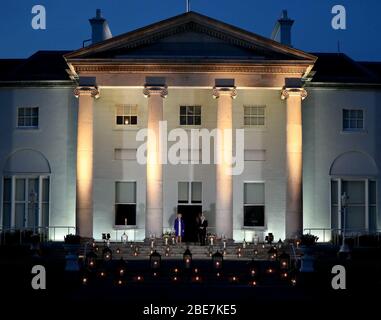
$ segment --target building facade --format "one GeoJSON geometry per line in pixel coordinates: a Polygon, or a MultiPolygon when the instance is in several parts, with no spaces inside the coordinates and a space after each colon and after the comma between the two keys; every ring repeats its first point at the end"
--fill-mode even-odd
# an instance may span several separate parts
{"type": "MultiPolygon", "coordinates": [[[[61,239],[73,226],[81,236],[98,239],[105,233],[118,240],[125,231],[131,240],[142,240],[172,230],[177,212],[183,213],[187,240],[194,241],[194,220],[203,211],[209,222],[209,232],[239,241],[273,233],[276,239],[293,238],[305,228],[320,228],[313,231],[322,240],[330,240],[330,230],[343,228],[365,232],[380,230],[378,168],[381,162],[379,141],[381,112],[377,109],[380,104],[381,64],[357,62],[342,54],[311,54],[292,48],[289,43],[280,43],[196,13],[190,12],[113,38],[99,12],[92,20],[94,44],[73,52],[38,52],[27,59],[0,60],[2,68],[0,82],[1,124],[0,165],[2,169],[1,198],[1,223],[3,230],[29,228],[48,230],[52,238],[61,239]],[[191,135],[197,131],[211,134],[215,129],[227,132],[225,136],[211,137],[210,162],[203,152],[204,142],[191,145],[191,135]],[[242,152],[242,170],[232,175],[231,161],[237,163],[242,152]],[[179,161],[162,162],[163,151],[179,161]],[[144,143],[146,163],[140,162],[144,143]],[[181,139],[189,142],[185,148],[178,143],[181,139]],[[245,139],[237,139],[239,129],[245,139]],[[165,125],[165,139],[160,137],[165,125]],[[227,161],[215,161],[219,156],[227,161]]],[[[285,14],[278,22],[278,32],[290,32],[290,21],[285,14]]],[[[290,33],[279,37],[291,42],[290,33]]]]}

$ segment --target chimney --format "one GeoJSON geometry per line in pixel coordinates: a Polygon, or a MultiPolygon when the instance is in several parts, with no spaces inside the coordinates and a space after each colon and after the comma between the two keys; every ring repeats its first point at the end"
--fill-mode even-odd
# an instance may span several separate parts
{"type": "Polygon", "coordinates": [[[92,44],[93,44],[106,40],[112,37],[112,35],[106,19],[104,19],[101,15],[101,10],[97,8],[96,13],[96,17],[89,19],[90,25],[91,23],[92,33],[92,40],[91,38],[92,44]]]}
{"type": "Polygon", "coordinates": [[[275,25],[272,33],[271,38],[272,39],[281,43],[288,46],[292,46],[291,43],[291,29],[294,22],[294,20],[293,20],[288,17],[287,10],[283,10],[282,13],[281,18],[277,21],[275,25]]]}

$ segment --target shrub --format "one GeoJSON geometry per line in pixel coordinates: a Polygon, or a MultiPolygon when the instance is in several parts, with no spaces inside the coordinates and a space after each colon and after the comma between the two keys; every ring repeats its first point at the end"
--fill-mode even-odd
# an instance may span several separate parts
{"type": "Polygon", "coordinates": [[[69,234],[65,236],[64,240],[65,244],[80,244],[81,237],[78,235],[69,234]]]}
{"type": "Polygon", "coordinates": [[[311,246],[315,244],[319,238],[317,236],[310,234],[304,234],[300,237],[301,245],[307,246],[311,246]]]}

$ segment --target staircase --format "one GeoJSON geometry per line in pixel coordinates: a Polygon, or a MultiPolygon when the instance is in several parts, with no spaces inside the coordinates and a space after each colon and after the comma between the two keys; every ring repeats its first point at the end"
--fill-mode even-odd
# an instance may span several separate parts
{"type": "MultiPolygon", "coordinates": [[[[234,243],[232,242],[226,243],[225,250],[222,242],[218,242],[213,245],[199,246],[201,245],[193,243],[171,244],[167,245],[161,240],[155,240],[153,244],[149,241],[141,242],[129,242],[125,244],[118,242],[111,242],[108,246],[112,251],[113,259],[138,260],[149,259],[150,254],[154,251],[158,252],[161,256],[162,259],[183,259],[184,251],[188,248],[192,254],[192,259],[210,259],[212,254],[218,250],[220,253],[224,253],[224,260],[250,260],[252,259],[265,261],[273,259],[268,252],[270,248],[275,246],[278,250],[278,254],[285,252],[289,253],[289,247],[282,245],[280,248],[278,245],[260,244],[259,245],[247,244],[244,248],[242,243],[234,243]]],[[[107,247],[106,242],[97,242],[88,247],[86,251],[93,251],[99,255],[102,254],[102,250],[107,247]]]]}

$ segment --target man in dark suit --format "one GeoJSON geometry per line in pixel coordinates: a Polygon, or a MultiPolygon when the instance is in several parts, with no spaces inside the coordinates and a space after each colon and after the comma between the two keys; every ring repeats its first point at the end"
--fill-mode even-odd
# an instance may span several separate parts
{"type": "Polygon", "coordinates": [[[204,246],[206,242],[206,236],[208,224],[208,222],[205,217],[203,213],[200,213],[199,216],[198,220],[198,224],[199,228],[198,227],[199,232],[198,232],[200,244],[202,246],[204,246]]]}

